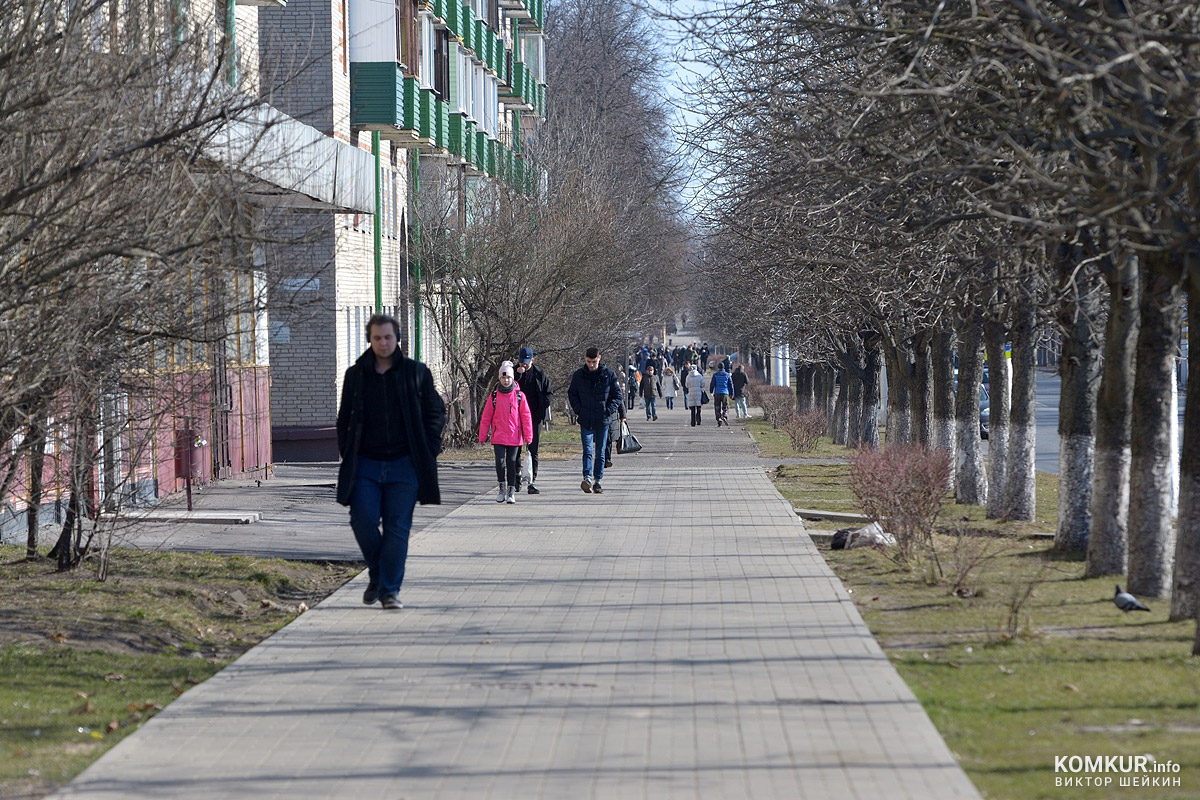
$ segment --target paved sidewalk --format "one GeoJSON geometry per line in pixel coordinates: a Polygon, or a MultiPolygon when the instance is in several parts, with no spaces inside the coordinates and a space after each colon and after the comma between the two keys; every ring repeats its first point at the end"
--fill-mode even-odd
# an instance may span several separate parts
{"type": "Polygon", "coordinates": [[[690,428],[678,409],[651,425],[630,414],[644,451],[618,457],[599,497],[580,492],[578,462],[549,462],[539,475],[540,496],[521,495],[515,507],[493,502],[490,475],[477,486],[480,494],[415,534],[402,596],[406,610],[389,612],[361,605],[363,574],[213,678],[189,691],[54,796],[64,798],[660,798],[978,798],[922,709],[873,640],[848,597],[767,477],[742,429],[690,428]]]}

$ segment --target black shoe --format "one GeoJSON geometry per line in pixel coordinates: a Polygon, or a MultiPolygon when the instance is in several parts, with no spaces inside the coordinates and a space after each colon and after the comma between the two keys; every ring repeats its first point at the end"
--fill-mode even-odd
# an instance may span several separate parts
{"type": "Polygon", "coordinates": [[[610,460],[606,460],[604,465],[606,470],[613,466],[613,462],[610,460]]]}
{"type": "Polygon", "coordinates": [[[652,421],[657,421],[658,418],[657,415],[655,415],[652,417],[652,421]]]}
{"type": "Polygon", "coordinates": [[[603,493],[603,490],[599,482],[593,484],[591,489],[592,493],[597,494],[603,493]]]}
{"type": "Polygon", "coordinates": [[[586,493],[591,493],[593,490],[590,480],[585,478],[581,483],[581,489],[586,493]]]}
{"type": "Polygon", "coordinates": [[[389,595],[382,598],[381,604],[383,609],[392,610],[403,609],[403,604],[398,595],[389,595]]]}
{"type": "Polygon", "coordinates": [[[363,604],[368,605],[373,605],[379,600],[378,587],[369,584],[364,591],[362,598],[363,604]]]}
{"type": "Polygon", "coordinates": [[[532,483],[530,483],[527,488],[527,494],[540,494],[540,490],[536,488],[536,486],[532,483]]]}

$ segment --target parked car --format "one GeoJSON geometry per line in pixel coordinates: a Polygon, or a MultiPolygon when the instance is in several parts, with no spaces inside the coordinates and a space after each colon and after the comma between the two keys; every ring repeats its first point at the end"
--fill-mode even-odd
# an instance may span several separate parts
{"type": "Polygon", "coordinates": [[[979,403],[980,415],[980,437],[985,440],[989,438],[990,418],[990,395],[987,386],[981,386],[979,403]]]}

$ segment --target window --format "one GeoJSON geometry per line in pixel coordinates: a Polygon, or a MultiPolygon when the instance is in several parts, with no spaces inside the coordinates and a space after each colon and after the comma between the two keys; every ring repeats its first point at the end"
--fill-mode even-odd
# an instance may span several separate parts
{"type": "Polygon", "coordinates": [[[419,60],[420,64],[418,77],[422,89],[432,89],[434,77],[434,48],[435,32],[431,16],[422,13],[419,17],[419,25],[420,47],[419,60]]]}
{"type": "Polygon", "coordinates": [[[418,68],[417,56],[419,51],[417,44],[418,40],[417,24],[418,16],[417,10],[418,6],[414,0],[395,0],[396,16],[395,14],[397,51],[396,58],[397,62],[404,66],[406,75],[411,76],[415,75],[418,68]]]}
{"type": "Polygon", "coordinates": [[[433,74],[433,89],[436,96],[441,100],[448,101],[450,92],[449,81],[449,32],[443,29],[434,31],[433,74]]]}

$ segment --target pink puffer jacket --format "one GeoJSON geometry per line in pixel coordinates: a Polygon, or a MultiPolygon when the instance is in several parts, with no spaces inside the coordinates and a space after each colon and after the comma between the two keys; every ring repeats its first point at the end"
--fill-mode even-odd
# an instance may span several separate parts
{"type": "Polygon", "coordinates": [[[479,443],[486,442],[490,430],[492,443],[502,445],[520,445],[532,442],[533,428],[531,413],[526,399],[515,382],[512,391],[506,393],[495,391],[484,400],[479,432],[479,443]]]}

